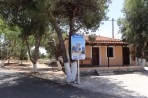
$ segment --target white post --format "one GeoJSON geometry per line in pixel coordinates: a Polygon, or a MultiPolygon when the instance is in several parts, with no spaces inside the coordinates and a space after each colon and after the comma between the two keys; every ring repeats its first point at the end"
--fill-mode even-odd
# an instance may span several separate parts
{"type": "Polygon", "coordinates": [[[112,37],[114,40],[114,21],[115,21],[113,17],[112,19],[112,37]]]}
{"type": "Polygon", "coordinates": [[[135,60],[136,62],[136,66],[138,66],[138,58],[137,56],[135,60]]]}
{"type": "Polygon", "coordinates": [[[78,61],[78,68],[77,66],[78,70],[77,69],[78,72],[78,84],[80,84],[80,73],[79,62],[79,58],[78,61]]]}

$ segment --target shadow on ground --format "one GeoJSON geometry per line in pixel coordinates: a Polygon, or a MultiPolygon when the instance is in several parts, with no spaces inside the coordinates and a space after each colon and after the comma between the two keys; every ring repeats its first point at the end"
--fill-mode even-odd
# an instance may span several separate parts
{"type": "Polygon", "coordinates": [[[123,86],[123,81],[117,81],[116,79],[112,79],[105,76],[104,77],[96,76],[88,76],[86,77],[82,77],[81,81],[82,83],[82,85],[75,85],[75,86],[80,88],[85,89],[96,92],[98,92],[110,95],[117,96],[120,98],[147,98],[147,97],[140,94],[134,91],[127,89],[126,90],[126,86],[123,86]]]}
{"type": "Polygon", "coordinates": [[[80,89],[77,88],[67,84],[62,85],[51,81],[49,80],[44,79],[31,76],[27,76],[23,74],[10,74],[0,73],[0,98],[115,98],[115,97],[99,93],[95,93],[93,92],[80,89]]]}
{"type": "Polygon", "coordinates": [[[145,71],[139,72],[140,75],[144,75],[148,77],[148,70],[143,70],[145,71]]]}
{"type": "MultiPolygon", "coordinates": [[[[26,64],[12,63],[5,63],[5,64],[4,68],[7,69],[12,70],[10,69],[14,69],[20,71],[32,71],[32,68],[29,66],[33,66],[30,64],[26,64]]],[[[58,67],[56,66],[49,66],[46,68],[38,68],[38,71],[55,71],[53,72],[58,71],[58,67]]]]}

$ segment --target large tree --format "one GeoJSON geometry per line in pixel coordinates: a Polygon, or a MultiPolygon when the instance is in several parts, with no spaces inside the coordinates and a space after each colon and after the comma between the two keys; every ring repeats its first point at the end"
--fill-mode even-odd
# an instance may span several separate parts
{"type": "Polygon", "coordinates": [[[4,22],[2,19],[1,17],[0,21],[0,25],[1,23],[0,28],[0,57],[1,61],[2,65],[1,63],[2,67],[4,64],[3,64],[5,60],[8,60],[8,63],[10,58],[15,56],[17,53],[18,49],[20,45],[19,44],[19,39],[17,39],[20,32],[20,29],[16,26],[9,26],[8,23],[4,22]]]}
{"type": "Polygon", "coordinates": [[[77,67],[77,63],[71,59],[71,38],[72,35],[77,33],[80,29],[87,30],[95,30],[99,27],[100,23],[101,20],[105,18],[106,10],[108,6],[110,0],[72,0],[58,0],[53,3],[54,5],[54,7],[49,9],[49,15],[51,24],[57,33],[59,38],[60,44],[62,48],[62,53],[65,69],[66,74],[67,76],[66,81],[69,82],[74,81],[76,77],[77,67]],[[61,34],[62,33],[61,29],[67,29],[67,30],[69,34],[69,49],[65,49],[70,51],[68,52],[65,51],[63,40],[61,34]],[[67,53],[67,55],[65,54],[67,53]],[[68,58],[69,56],[70,58],[68,58]],[[71,63],[71,67],[70,65],[71,63]],[[57,9],[54,9],[55,8],[57,9]],[[69,59],[71,60],[68,60],[69,59]]]}
{"type": "Polygon", "coordinates": [[[11,26],[12,25],[16,25],[21,28],[21,36],[24,41],[25,41],[28,51],[29,56],[31,61],[33,64],[33,71],[36,72],[37,72],[37,62],[39,55],[39,48],[42,41],[43,36],[44,34],[48,29],[48,22],[49,24],[48,18],[44,11],[40,8],[40,6],[37,1],[33,0],[19,0],[21,1],[15,0],[7,0],[3,1],[3,0],[0,3],[0,12],[5,20],[9,22],[11,26]],[[33,44],[35,48],[34,49],[35,55],[31,55],[31,51],[30,53],[31,48],[30,45],[33,45],[29,43],[32,42],[34,42],[34,44],[33,44]],[[32,37],[30,40],[30,36],[32,37]]]}
{"type": "Polygon", "coordinates": [[[123,9],[124,17],[119,19],[118,21],[120,28],[120,30],[123,36],[123,40],[124,39],[135,46],[136,48],[137,54],[138,54],[140,55],[136,55],[140,57],[145,57],[146,48],[148,40],[148,17],[147,19],[148,13],[148,1],[146,0],[125,0],[123,9]]]}
{"type": "MultiPolygon", "coordinates": [[[[39,46],[40,44],[40,35],[41,37],[43,33],[44,35],[45,28],[47,24],[52,27],[53,27],[57,34],[59,41],[60,47],[62,51],[61,53],[62,55],[65,68],[66,76],[66,82],[71,82],[75,80],[77,71],[76,68],[76,61],[73,61],[69,58],[68,58],[70,54],[70,50],[68,54],[66,47],[65,49],[64,41],[62,35],[66,28],[69,34],[69,44],[71,40],[71,35],[76,34],[78,30],[83,29],[90,30],[88,29],[95,30],[99,27],[101,19],[105,18],[106,10],[108,6],[110,0],[41,0],[19,0],[21,1],[13,0],[6,0],[1,2],[1,8],[8,9],[6,10],[0,10],[1,13],[2,11],[4,16],[7,16],[7,20],[11,21],[15,24],[19,25],[23,29],[25,36],[28,35],[32,34],[36,40],[37,41],[35,45],[39,46]],[[68,59],[70,59],[71,63],[70,67],[70,63],[68,59]]],[[[35,52],[37,53],[34,60],[36,61],[36,59],[38,56],[38,47],[37,47],[35,52]]],[[[26,37],[26,39],[26,44],[28,41],[26,37]]],[[[32,64],[36,63],[32,60],[34,63],[32,64]]],[[[69,46],[70,48],[70,43],[69,46]]]]}

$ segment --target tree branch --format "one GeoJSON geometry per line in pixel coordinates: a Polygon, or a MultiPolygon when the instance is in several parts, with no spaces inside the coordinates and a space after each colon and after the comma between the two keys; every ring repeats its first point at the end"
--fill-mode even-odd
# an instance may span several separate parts
{"type": "Polygon", "coordinates": [[[49,10],[49,14],[48,14],[50,18],[49,18],[51,23],[53,27],[57,33],[59,39],[61,50],[62,48],[62,55],[64,63],[67,63],[68,61],[67,55],[66,54],[66,50],[64,42],[62,35],[62,33],[60,27],[59,27],[57,22],[56,21],[56,20],[51,12],[49,10]]]}
{"type": "Polygon", "coordinates": [[[76,32],[82,28],[83,26],[82,25],[80,26],[76,29],[73,31],[76,32]]]}
{"type": "Polygon", "coordinates": [[[33,62],[32,56],[31,55],[29,43],[27,38],[25,38],[27,48],[29,56],[31,61],[33,62]]]}

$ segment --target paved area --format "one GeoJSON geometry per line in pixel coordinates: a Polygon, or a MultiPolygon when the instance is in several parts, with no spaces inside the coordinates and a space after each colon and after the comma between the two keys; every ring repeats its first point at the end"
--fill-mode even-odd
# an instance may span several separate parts
{"type": "Polygon", "coordinates": [[[148,85],[147,87],[148,79],[148,70],[140,72],[126,73],[117,75],[105,76],[91,76],[81,77],[81,84],[75,84],[74,86],[78,87],[79,88],[86,89],[91,91],[98,92],[111,95],[117,96],[123,98],[148,98],[148,85]]]}
{"type": "Polygon", "coordinates": [[[35,76],[29,75],[25,75],[30,73],[27,72],[31,71],[31,69],[32,65],[27,68],[22,68],[22,66],[19,70],[17,66],[17,68],[6,67],[5,69],[1,68],[0,69],[0,98],[42,98],[40,97],[47,98],[148,98],[148,85],[147,87],[148,79],[148,67],[145,67],[145,71],[120,74],[116,75],[106,76],[89,76],[81,77],[81,84],[72,84],[73,86],[65,84],[64,83],[65,77],[63,73],[55,70],[55,71],[50,68],[47,66],[38,66],[40,70],[39,74],[35,76]],[[19,73],[23,71],[23,74],[19,73]],[[55,81],[59,83],[51,82],[55,81]],[[44,70],[47,68],[49,70],[44,70]]]}
{"type": "Polygon", "coordinates": [[[9,70],[0,68],[0,98],[115,98],[117,97],[107,95],[107,94],[96,93],[94,92],[80,89],[67,84],[63,84],[63,85],[52,81],[48,79],[39,78],[28,74],[24,74],[18,73],[14,71],[9,70]]]}

